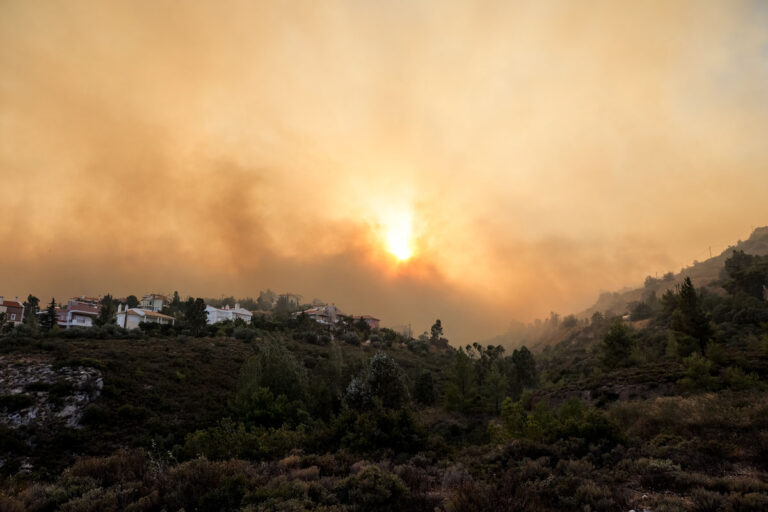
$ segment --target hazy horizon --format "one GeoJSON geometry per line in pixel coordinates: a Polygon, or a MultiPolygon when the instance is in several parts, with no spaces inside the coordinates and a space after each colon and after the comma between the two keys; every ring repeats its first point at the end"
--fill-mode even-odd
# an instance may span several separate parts
{"type": "Polygon", "coordinates": [[[416,334],[440,317],[451,342],[477,341],[500,333],[513,321],[584,310],[604,291],[641,284],[645,276],[671,271],[718,253],[767,222],[768,152],[764,141],[768,119],[768,8],[761,2],[529,2],[272,2],[65,2],[4,1],[0,7],[0,199],[6,219],[0,226],[0,295],[38,298],[179,291],[182,295],[254,297],[267,288],[336,303],[346,313],[376,315],[384,325],[411,324],[416,334]]]}

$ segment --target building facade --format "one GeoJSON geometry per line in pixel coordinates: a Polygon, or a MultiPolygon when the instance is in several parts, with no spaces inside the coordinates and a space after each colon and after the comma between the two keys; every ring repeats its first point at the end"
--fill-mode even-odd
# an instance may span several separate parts
{"type": "Polygon", "coordinates": [[[154,311],[137,308],[127,308],[123,309],[123,305],[119,305],[117,315],[117,325],[126,329],[133,329],[138,328],[140,323],[153,323],[161,325],[174,324],[175,320],[173,317],[159,313],[154,311]]]}
{"type": "Polygon", "coordinates": [[[240,304],[235,304],[234,308],[230,308],[228,305],[223,308],[218,308],[208,305],[206,306],[207,318],[207,323],[212,324],[224,321],[240,319],[248,323],[250,323],[252,316],[252,312],[240,307],[240,304]]]}
{"type": "Polygon", "coordinates": [[[57,308],[57,322],[60,327],[68,329],[74,327],[81,327],[85,328],[93,326],[95,320],[98,316],[100,310],[100,306],[97,299],[82,297],[80,298],[73,298],[69,300],[65,308],[57,308]]]}
{"type": "Polygon", "coordinates": [[[14,300],[5,299],[4,297],[0,296],[0,313],[5,313],[6,317],[6,321],[13,325],[17,325],[23,323],[24,311],[24,305],[15,296],[14,300]]]}
{"type": "Polygon", "coordinates": [[[148,294],[143,296],[140,302],[140,308],[146,310],[157,312],[161,311],[168,303],[169,305],[169,299],[165,295],[155,294],[148,294]]]}
{"type": "Polygon", "coordinates": [[[352,317],[354,321],[358,321],[362,320],[372,329],[378,329],[380,326],[380,319],[374,317],[370,315],[362,315],[358,316],[354,316],[352,317]]]}

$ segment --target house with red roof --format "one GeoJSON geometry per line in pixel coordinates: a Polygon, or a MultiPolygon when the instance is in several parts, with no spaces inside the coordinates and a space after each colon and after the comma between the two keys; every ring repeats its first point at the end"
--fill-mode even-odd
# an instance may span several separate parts
{"type": "Polygon", "coordinates": [[[15,296],[14,300],[5,299],[4,297],[0,296],[0,313],[5,313],[8,322],[13,325],[17,325],[23,323],[24,311],[24,305],[15,296]]]}
{"type": "Polygon", "coordinates": [[[81,327],[85,328],[93,326],[95,320],[98,316],[100,310],[99,299],[84,297],[70,299],[65,308],[57,308],[57,322],[60,327],[68,329],[74,327],[81,327]]]}
{"type": "Polygon", "coordinates": [[[370,315],[361,315],[359,316],[352,316],[353,320],[356,321],[362,320],[372,329],[378,329],[380,325],[380,319],[377,318],[370,315]]]}
{"type": "Polygon", "coordinates": [[[140,302],[140,308],[146,310],[157,312],[161,311],[165,305],[166,306],[170,302],[167,296],[164,295],[151,293],[143,296],[140,302]]]}

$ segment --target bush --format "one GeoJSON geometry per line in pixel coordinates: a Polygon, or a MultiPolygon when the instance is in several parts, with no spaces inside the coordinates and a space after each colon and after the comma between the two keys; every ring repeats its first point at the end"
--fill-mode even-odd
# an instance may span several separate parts
{"type": "Polygon", "coordinates": [[[387,511],[397,509],[402,499],[406,494],[408,489],[398,476],[384,471],[377,466],[370,465],[364,468],[360,472],[341,481],[336,488],[336,492],[341,502],[349,505],[352,511],[387,511]]]}
{"type": "Polygon", "coordinates": [[[694,353],[684,359],[683,358],[684,376],[679,382],[682,388],[690,392],[708,391],[716,388],[718,384],[718,380],[716,376],[711,375],[712,366],[712,362],[696,353],[694,353]]]}
{"type": "Polygon", "coordinates": [[[693,503],[693,511],[698,512],[718,512],[724,507],[726,500],[724,496],[716,492],[706,490],[702,488],[696,488],[691,493],[691,499],[693,503]]]}
{"type": "Polygon", "coordinates": [[[355,346],[361,345],[361,341],[359,335],[355,332],[350,332],[345,333],[342,337],[343,341],[348,344],[355,346]]]}
{"type": "Polygon", "coordinates": [[[760,389],[764,387],[756,373],[745,373],[740,367],[727,367],[723,374],[723,378],[728,387],[737,390],[743,390],[760,389]]]}
{"type": "Polygon", "coordinates": [[[102,406],[95,404],[90,404],[84,408],[81,419],[81,423],[85,425],[98,425],[104,423],[106,423],[109,418],[109,410],[102,406]]]}
{"type": "Polygon", "coordinates": [[[256,330],[251,328],[245,327],[238,327],[234,329],[234,337],[239,340],[246,342],[252,342],[255,338],[257,334],[256,330]]]}

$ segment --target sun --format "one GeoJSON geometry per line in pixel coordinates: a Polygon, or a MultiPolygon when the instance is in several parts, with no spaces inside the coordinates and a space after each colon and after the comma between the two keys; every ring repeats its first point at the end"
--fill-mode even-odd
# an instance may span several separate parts
{"type": "Polygon", "coordinates": [[[410,233],[402,229],[390,229],[387,233],[387,250],[400,261],[408,260],[412,255],[412,250],[410,246],[410,233]]]}
{"type": "Polygon", "coordinates": [[[384,224],[386,248],[398,261],[406,261],[413,256],[412,223],[412,216],[406,212],[391,216],[384,224]]]}

